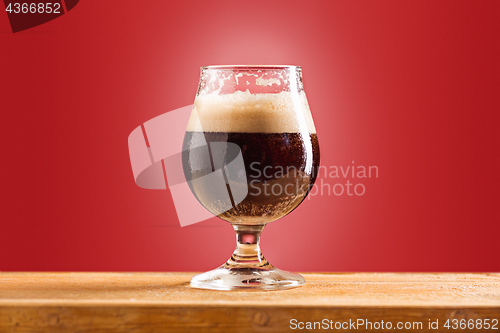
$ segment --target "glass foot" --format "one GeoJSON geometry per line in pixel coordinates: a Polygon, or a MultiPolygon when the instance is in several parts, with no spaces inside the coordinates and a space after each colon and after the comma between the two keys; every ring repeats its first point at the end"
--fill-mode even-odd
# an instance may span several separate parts
{"type": "Polygon", "coordinates": [[[269,265],[268,269],[264,270],[250,268],[230,269],[226,264],[216,269],[194,276],[191,280],[191,286],[196,288],[220,290],[245,290],[249,291],[253,290],[257,291],[262,290],[277,290],[297,287],[305,283],[305,279],[301,275],[280,270],[269,265]]]}
{"type": "Polygon", "coordinates": [[[277,290],[297,287],[305,283],[305,279],[301,275],[280,270],[271,265],[264,257],[260,251],[259,240],[264,225],[232,225],[236,232],[237,246],[231,258],[223,265],[213,270],[194,276],[191,281],[191,286],[197,288],[220,290],[253,290],[257,291],[262,290],[277,290]]]}

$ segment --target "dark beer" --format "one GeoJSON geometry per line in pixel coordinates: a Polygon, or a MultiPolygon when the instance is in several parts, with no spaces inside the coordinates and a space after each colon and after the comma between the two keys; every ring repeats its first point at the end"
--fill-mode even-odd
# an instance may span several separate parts
{"type": "Polygon", "coordinates": [[[231,223],[263,224],[276,220],[288,214],[302,202],[314,183],[319,164],[319,149],[317,137],[313,125],[306,122],[310,115],[307,105],[300,104],[304,109],[299,115],[303,115],[301,131],[296,108],[289,115],[285,113],[291,109],[290,101],[281,94],[269,94],[258,96],[241,93],[238,100],[233,97],[222,105],[212,100],[204,100],[202,105],[199,99],[185,137],[183,151],[183,161],[184,173],[192,191],[203,206],[215,215],[231,223]],[[243,178],[230,179],[223,166],[230,164],[240,152],[243,160],[241,167],[243,178]],[[244,187],[249,192],[242,201],[236,203],[231,194],[231,189],[244,187]],[[206,176],[218,170],[223,175],[218,182],[227,182],[227,190],[218,191],[216,181],[206,176]],[[216,143],[230,143],[238,149],[223,148],[217,155],[209,148],[216,143]],[[254,98],[260,98],[257,103],[254,98]],[[257,132],[260,128],[264,132],[257,132]]]}
{"type": "MultiPolygon", "coordinates": [[[[243,159],[248,193],[244,200],[237,204],[226,202],[223,207],[233,207],[221,212],[221,198],[213,194],[210,184],[202,183],[190,188],[203,206],[219,217],[227,221],[234,222],[242,221],[261,224],[276,220],[288,214],[300,204],[307,194],[314,183],[319,163],[319,147],[316,133],[310,134],[305,138],[299,133],[228,133],[206,132],[187,132],[184,141],[183,163],[186,180],[190,181],[209,174],[222,165],[213,165],[213,157],[206,155],[206,149],[189,149],[193,144],[205,140],[209,146],[215,142],[230,142],[236,144],[240,149],[243,159]],[[305,140],[309,141],[312,151],[308,152],[305,145],[305,140]],[[307,166],[308,154],[312,154],[312,165],[307,166]]],[[[221,164],[227,165],[233,160],[235,153],[227,152],[221,164]]]]}

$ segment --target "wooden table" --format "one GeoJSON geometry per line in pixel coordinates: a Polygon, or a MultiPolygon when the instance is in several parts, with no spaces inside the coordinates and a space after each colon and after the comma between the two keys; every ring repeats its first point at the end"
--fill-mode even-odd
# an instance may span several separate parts
{"type": "MultiPolygon", "coordinates": [[[[0,273],[0,332],[188,332],[192,331],[209,332],[280,332],[307,331],[298,328],[320,322],[323,326],[327,322],[332,331],[347,331],[386,331],[389,321],[394,332],[399,322],[408,326],[407,322],[411,323],[412,329],[403,331],[432,332],[460,332],[444,327],[446,320],[467,322],[488,319],[491,326],[493,319],[500,320],[500,273],[469,274],[351,273],[319,274],[304,274],[307,284],[299,288],[281,291],[253,292],[227,292],[193,289],[188,285],[193,273],[0,273]],[[429,321],[434,323],[438,320],[438,330],[429,330],[429,321]],[[360,323],[347,329],[345,324],[360,323]],[[382,319],[385,330],[380,327],[382,319]]],[[[495,329],[487,332],[500,332],[500,322],[495,329]]],[[[465,332],[478,331],[475,326],[465,332]]],[[[325,325],[321,331],[328,331],[325,325]]]]}

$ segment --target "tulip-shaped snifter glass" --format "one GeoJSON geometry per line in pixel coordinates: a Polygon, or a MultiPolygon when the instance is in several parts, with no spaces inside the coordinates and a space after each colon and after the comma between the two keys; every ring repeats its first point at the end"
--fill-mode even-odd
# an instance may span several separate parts
{"type": "Polygon", "coordinates": [[[260,235],[265,225],[289,214],[304,200],[315,180],[319,163],[319,148],[315,127],[303,88],[301,68],[296,66],[210,66],[201,68],[201,76],[197,93],[184,140],[183,155],[183,166],[185,175],[192,192],[205,208],[220,218],[231,223],[236,233],[237,244],[234,253],[226,263],[211,271],[194,276],[191,281],[192,287],[221,290],[250,289],[259,290],[271,290],[295,287],[306,282],[301,275],[279,270],[269,263],[264,257],[259,246],[260,235]]]}

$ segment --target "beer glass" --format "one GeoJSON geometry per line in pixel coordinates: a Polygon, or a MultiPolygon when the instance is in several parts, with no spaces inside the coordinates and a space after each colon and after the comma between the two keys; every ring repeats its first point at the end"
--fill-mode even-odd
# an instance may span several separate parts
{"type": "Polygon", "coordinates": [[[191,287],[221,290],[249,289],[258,290],[272,290],[290,288],[306,283],[301,275],[280,270],[271,265],[263,256],[259,244],[260,235],[265,225],[289,214],[304,200],[315,181],[319,162],[319,146],[315,128],[303,88],[301,67],[296,66],[202,66],[199,86],[183,143],[183,167],[185,176],[192,192],[203,206],[213,214],[231,223],[236,233],[236,248],[230,259],[223,265],[211,271],[194,276],[191,281],[191,287]]]}

